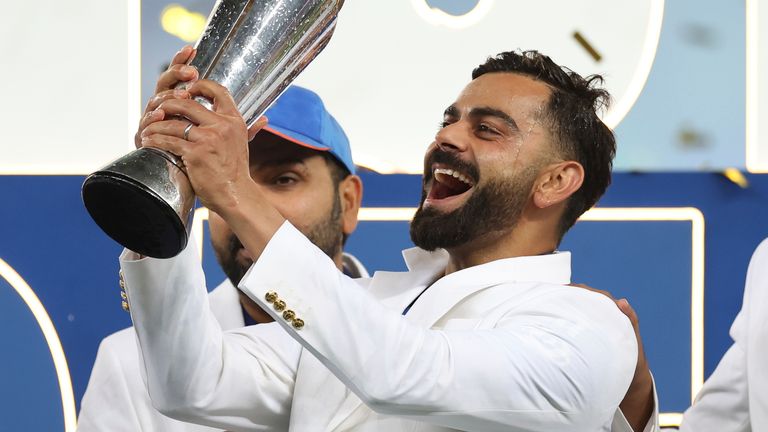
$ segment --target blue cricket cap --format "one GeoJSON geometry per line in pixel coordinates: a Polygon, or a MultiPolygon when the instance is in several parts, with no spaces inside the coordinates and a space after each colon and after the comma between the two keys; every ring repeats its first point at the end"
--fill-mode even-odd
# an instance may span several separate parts
{"type": "Polygon", "coordinates": [[[326,110],[323,102],[317,94],[307,89],[297,86],[289,86],[265,113],[269,123],[263,130],[271,133],[298,145],[319,151],[327,151],[332,155],[354,175],[355,170],[348,138],[339,124],[331,114],[326,110]]]}

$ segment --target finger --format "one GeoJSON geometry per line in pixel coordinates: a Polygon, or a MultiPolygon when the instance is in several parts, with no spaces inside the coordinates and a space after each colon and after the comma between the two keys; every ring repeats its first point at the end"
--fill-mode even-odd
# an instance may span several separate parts
{"type": "Polygon", "coordinates": [[[172,99],[190,99],[191,97],[188,91],[181,89],[177,89],[173,90],[167,90],[159,93],[153,96],[149,101],[145,110],[147,112],[157,109],[164,101],[172,99]]]}
{"type": "Polygon", "coordinates": [[[265,116],[260,116],[256,121],[248,130],[248,142],[252,141],[259,131],[263,129],[268,123],[268,118],[265,116]]]}
{"type": "Polygon", "coordinates": [[[187,89],[193,95],[200,95],[205,97],[214,102],[214,111],[223,114],[233,116],[241,116],[234,101],[228,90],[222,85],[210,80],[201,80],[196,82],[187,89]]]}
{"type": "Polygon", "coordinates": [[[162,103],[158,108],[165,113],[166,118],[174,115],[184,117],[196,124],[201,125],[216,123],[219,119],[217,114],[207,109],[200,104],[193,100],[187,99],[169,99],[162,103]]]}
{"type": "Polygon", "coordinates": [[[185,64],[192,59],[194,54],[196,50],[190,45],[185,45],[175,54],[171,61],[171,65],[180,64],[185,64]]]}
{"type": "Polygon", "coordinates": [[[154,122],[160,121],[164,119],[164,111],[157,109],[159,110],[153,110],[148,112],[142,116],[139,127],[134,137],[134,141],[136,148],[142,148],[141,142],[142,134],[146,127],[154,122]]]}
{"type": "Polygon", "coordinates": [[[636,312],[634,310],[626,299],[621,299],[616,301],[616,303],[619,308],[630,320],[633,326],[638,326],[639,322],[636,312]]]}
{"type": "Polygon", "coordinates": [[[174,98],[187,99],[190,97],[189,93],[185,90],[167,90],[156,95],[151,98],[140,121],[139,126],[134,138],[136,148],[141,148],[141,134],[146,127],[150,124],[164,119],[165,115],[164,111],[158,108],[164,101],[174,98]]]}
{"type": "Polygon", "coordinates": [[[142,147],[151,147],[167,151],[181,158],[183,163],[185,162],[184,157],[188,152],[189,146],[193,144],[180,138],[173,136],[158,134],[142,137],[142,147]]]}
{"type": "MultiPolygon", "coordinates": [[[[184,139],[184,132],[191,123],[189,121],[178,119],[171,119],[168,120],[156,122],[150,125],[142,132],[141,137],[144,138],[155,134],[166,135],[184,139]]],[[[191,137],[192,131],[190,130],[188,137],[188,141],[193,141],[191,137]]]]}
{"type": "Polygon", "coordinates": [[[195,67],[184,64],[175,64],[171,66],[159,76],[156,86],[155,94],[175,88],[180,82],[195,82],[198,78],[198,72],[195,67]]]}

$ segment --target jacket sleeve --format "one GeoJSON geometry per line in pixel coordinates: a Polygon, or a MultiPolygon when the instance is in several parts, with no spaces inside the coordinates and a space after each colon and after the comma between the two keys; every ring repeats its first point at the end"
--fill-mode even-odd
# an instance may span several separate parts
{"type": "Polygon", "coordinates": [[[745,357],[745,353],[738,344],[733,344],[721,360],[716,369],[707,380],[697,396],[693,405],[685,412],[680,429],[682,431],[693,432],[705,430],[717,430],[739,432],[748,432],[752,430],[749,419],[745,357]]]}
{"type": "Polygon", "coordinates": [[[274,324],[264,324],[226,332],[222,331],[208,304],[203,273],[193,246],[189,246],[179,256],[169,259],[136,258],[132,252],[126,250],[120,258],[131,314],[139,341],[142,370],[153,405],[165,415],[184,421],[235,430],[287,430],[290,411],[290,404],[301,347],[274,324]]]}
{"type": "Polygon", "coordinates": [[[768,241],[763,241],[752,257],[747,274],[742,308],[731,327],[730,334],[734,342],[725,354],[715,370],[705,383],[692,406],[685,412],[680,431],[721,430],[744,432],[752,431],[749,409],[747,350],[750,318],[749,313],[752,289],[761,289],[765,282],[759,276],[768,261],[768,241]]]}
{"type": "Polygon", "coordinates": [[[541,430],[555,431],[598,430],[609,423],[631,380],[637,359],[636,340],[631,325],[608,298],[581,290],[561,290],[563,297],[552,296],[502,319],[496,328],[479,330],[435,330],[416,326],[398,312],[384,306],[334,268],[332,261],[289,224],[285,223],[273,237],[260,257],[241,282],[241,289],[258,302],[298,341],[309,350],[367,405],[378,413],[401,416],[457,429],[481,431],[514,430],[526,431],[541,430]],[[289,320],[268,304],[280,300],[296,315],[289,320]],[[588,319],[571,318],[586,316],[585,309],[590,316],[607,317],[599,327],[588,319]]]}

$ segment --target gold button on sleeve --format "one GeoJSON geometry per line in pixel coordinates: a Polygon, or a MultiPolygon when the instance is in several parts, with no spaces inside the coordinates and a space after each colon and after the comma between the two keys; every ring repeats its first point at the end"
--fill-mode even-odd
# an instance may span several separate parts
{"type": "Polygon", "coordinates": [[[265,299],[268,303],[272,303],[276,301],[278,298],[278,296],[276,292],[270,291],[265,294],[265,299]]]}
{"type": "Polygon", "coordinates": [[[297,330],[299,330],[303,328],[305,323],[304,322],[303,320],[299,318],[295,318],[292,322],[292,326],[297,330]]]}
{"type": "Polygon", "coordinates": [[[286,305],[285,301],[281,300],[276,300],[273,305],[274,309],[279,312],[283,311],[286,307],[286,305]]]}
{"type": "Polygon", "coordinates": [[[122,301],[121,304],[123,310],[127,312],[131,310],[130,309],[129,305],[127,301],[122,301]]]}
{"type": "Polygon", "coordinates": [[[294,319],[296,315],[295,312],[289,309],[290,310],[285,310],[282,315],[283,317],[286,321],[290,321],[294,319]]]}
{"type": "Polygon", "coordinates": [[[121,290],[120,295],[121,295],[121,299],[123,300],[127,300],[127,296],[126,292],[121,290]]]}

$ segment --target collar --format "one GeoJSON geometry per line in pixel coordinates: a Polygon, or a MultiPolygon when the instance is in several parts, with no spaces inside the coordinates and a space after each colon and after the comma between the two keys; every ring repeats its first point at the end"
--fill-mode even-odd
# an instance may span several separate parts
{"type": "MultiPolygon", "coordinates": [[[[432,279],[434,283],[424,285],[426,289],[412,306],[406,316],[413,322],[429,328],[454,306],[465,298],[479,291],[499,285],[518,283],[546,283],[562,285],[570,283],[570,252],[560,252],[546,255],[517,257],[502,259],[464,269],[445,276],[432,279]]],[[[404,255],[415,272],[419,273],[418,265],[427,265],[427,273],[432,272],[436,263],[441,262],[443,272],[448,261],[447,252],[431,252],[409,250],[404,255]]],[[[415,298],[419,293],[410,298],[415,298]]]]}
{"type": "MultiPolygon", "coordinates": [[[[469,282],[473,285],[490,281],[495,284],[503,282],[540,282],[556,284],[569,284],[571,276],[571,253],[557,251],[550,254],[499,259],[488,263],[464,269],[438,279],[436,283],[449,280],[451,284],[469,282]]],[[[449,257],[447,251],[441,249],[431,252],[418,248],[411,248],[402,252],[406,265],[410,271],[417,271],[427,268],[435,270],[447,267],[449,257]]]]}

